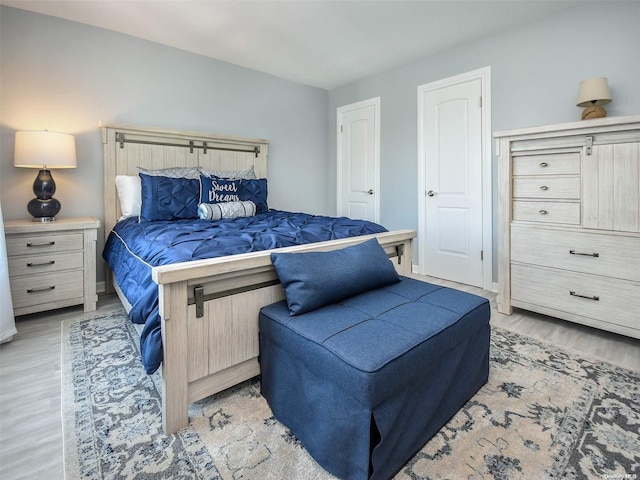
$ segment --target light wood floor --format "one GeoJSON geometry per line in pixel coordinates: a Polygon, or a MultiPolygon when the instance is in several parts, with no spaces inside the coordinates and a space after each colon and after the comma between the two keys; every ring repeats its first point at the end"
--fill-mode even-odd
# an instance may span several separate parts
{"type": "MultiPolygon", "coordinates": [[[[88,317],[119,307],[119,300],[113,295],[103,295],[98,302],[98,311],[85,315],[80,307],[73,307],[50,312],[19,317],[16,322],[18,331],[12,342],[0,345],[0,476],[3,480],[32,479],[62,480],[64,476],[62,448],[61,399],[61,324],[63,320],[88,317]]],[[[492,324],[526,335],[544,340],[580,352],[584,355],[594,356],[633,370],[640,370],[640,340],[633,339],[577,325],[524,311],[518,311],[511,316],[500,315],[496,309],[494,293],[425,277],[415,277],[480,294],[490,299],[492,306],[492,324]]]]}

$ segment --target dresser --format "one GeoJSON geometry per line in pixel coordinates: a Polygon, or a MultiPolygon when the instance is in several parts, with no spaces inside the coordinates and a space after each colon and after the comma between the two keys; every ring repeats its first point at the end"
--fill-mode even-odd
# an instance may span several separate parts
{"type": "Polygon", "coordinates": [[[80,304],[84,305],[84,312],[96,310],[97,295],[96,290],[96,239],[100,221],[91,217],[62,218],[52,222],[33,222],[29,220],[4,221],[12,299],[15,316],[80,304]]]}
{"type": "Polygon", "coordinates": [[[499,132],[495,132],[498,167],[498,311],[510,316],[513,306],[640,339],[640,115],[599,119],[499,132]]]}

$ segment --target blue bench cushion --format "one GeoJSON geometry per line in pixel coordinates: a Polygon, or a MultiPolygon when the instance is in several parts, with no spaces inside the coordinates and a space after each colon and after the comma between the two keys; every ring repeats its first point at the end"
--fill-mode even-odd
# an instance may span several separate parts
{"type": "Polygon", "coordinates": [[[262,391],[276,418],[291,429],[315,460],[327,470],[344,480],[390,479],[462,406],[488,379],[488,368],[490,307],[486,299],[464,292],[400,276],[400,282],[367,292],[298,316],[291,316],[285,301],[262,307],[259,319],[262,391]]]}
{"type": "Polygon", "coordinates": [[[463,292],[404,277],[398,283],[366,292],[335,304],[294,317],[290,316],[286,303],[282,301],[263,308],[261,312],[260,332],[282,344],[302,361],[312,358],[314,364],[320,366],[319,375],[328,375],[368,406],[372,407],[391,392],[419,379],[422,369],[429,368],[431,362],[482,325],[488,323],[489,305],[486,299],[463,292]],[[429,342],[433,337],[438,337],[437,341],[429,342]]]}

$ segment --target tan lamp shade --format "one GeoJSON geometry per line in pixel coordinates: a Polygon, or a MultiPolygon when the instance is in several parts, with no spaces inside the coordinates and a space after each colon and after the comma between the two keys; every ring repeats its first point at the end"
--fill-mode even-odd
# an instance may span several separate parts
{"type": "Polygon", "coordinates": [[[611,95],[606,77],[596,77],[584,80],[580,84],[577,106],[585,108],[582,114],[582,119],[585,120],[606,117],[606,111],[601,105],[611,102],[611,95]]]}
{"type": "Polygon", "coordinates": [[[77,165],[75,139],[73,135],[63,133],[44,131],[20,131],[15,133],[14,167],[43,168],[75,168],[77,165]]]}

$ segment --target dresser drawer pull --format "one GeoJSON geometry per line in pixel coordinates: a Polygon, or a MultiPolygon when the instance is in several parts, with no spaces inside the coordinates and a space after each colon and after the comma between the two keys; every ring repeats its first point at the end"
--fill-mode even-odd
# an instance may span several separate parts
{"type": "Polygon", "coordinates": [[[574,291],[570,291],[569,293],[571,296],[588,299],[590,300],[599,301],[599,296],[589,296],[578,294],[574,291]]]}
{"type": "Polygon", "coordinates": [[[546,191],[548,190],[548,186],[542,185],[544,186],[540,186],[540,190],[546,191]]]}
{"type": "Polygon", "coordinates": [[[27,289],[27,293],[35,293],[48,291],[53,290],[55,289],[55,285],[51,285],[47,287],[37,288],[27,289]]]}
{"type": "Polygon", "coordinates": [[[544,168],[548,166],[548,163],[546,162],[542,162],[538,165],[543,168],[544,168]]]}
{"type": "Polygon", "coordinates": [[[546,210],[542,209],[538,211],[540,212],[539,213],[542,215],[547,215],[549,212],[546,210]]]}
{"type": "Polygon", "coordinates": [[[574,255],[589,256],[597,258],[599,257],[599,253],[585,253],[577,252],[574,250],[569,250],[570,255],[574,255]]]}
{"type": "Polygon", "coordinates": [[[55,241],[49,241],[51,242],[43,243],[27,243],[26,246],[29,247],[37,247],[50,246],[55,245],[55,241]]]}
{"type": "Polygon", "coordinates": [[[55,260],[51,260],[47,262],[35,263],[30,262],[26,264],[28,268],[29,267],[46,266],[55,264],[55,260]]]}

